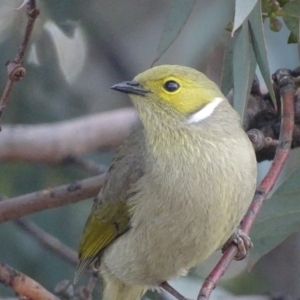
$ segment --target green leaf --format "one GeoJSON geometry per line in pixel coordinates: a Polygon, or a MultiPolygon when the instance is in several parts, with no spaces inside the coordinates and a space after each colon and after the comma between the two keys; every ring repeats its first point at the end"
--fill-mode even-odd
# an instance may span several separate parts
{"type": "Polygon", "coordinates": [[[262,14],[260,1],[255,7],[249,17],[249,22],[250,32],[252,43],[254,53],[259,67],[264,80],[269,92],[275,108],[276,106],[276,99],[271,78],[268,61],[266,46],[264,35],[264,30],[262,18],[262,14]]]}
{"type": "Polygon", "coordinates": [[[246,106],[248,100],[253,79],[256,65],[255,59],[250,45],[249,34],[248,22],[245,22],[242,27],[237,33],[235,37],[234,45],[233,60],[233,76],[234,90],[233,94],[234,102],[234,107],[239,114],[242,120],[243,118],[246,106]]]}
{"type": "Polygon", "coordinates": [[[300,179],[300,148],[292,151],[291,155],[287,164],[283,169],[282,174],[288,172],[284,182],[279,187],[270,199],[267,200],[264,204],[254,224],[250,234],[254,247],[250,253],[250,262],[252,265],[264,255],[266,254],[282,242],[293,233],[300,230],[300,179]]]}
{"type": "Polygon", "coordinates": [[[152,65],[161,57],[172,44],[175,41],[188,19],[196,1],[197,0],[173,0],[171,6],[170,10],[168,15],[159,41],[157,50],[156,57],[153,62],[152,65]]]}
{"type": "Polygon", "coordinates": [[[84,66],[85,60],[87,56],[87,47],[83,30],[79,26],[75,29],[72,37],[68,37],[55,23],[51,21],[47,21],[44,26],[44,28],[50,35],[54,44],[58,59],[59,65],[65,78],[69,83],[73,83],[76,79],[82,70],[84,66]],[[73,50],[76,49],[76,51],[73,50]]]}
{"type": "Polygon", "coordinates": [[[257,4],[258,0],[236,0],[235,3],[235,8],[234,23],[232,31],[232,36],[238,28],[242,25],[249,15],[253,9],[256,4],[257,4]]]}
{"type": "Polygon", "coordinates": [[[226,96],[227,96],[230,91],[233,87],[233,59],[234,39],[230,37],[229,37],[228,41],[224,55],[222,67],[221,79],[221,83],[220,85],[222,93],[226,96]]]}
{"type": "Polygon", "coordinates": [[[300,0],[295,0],[295,1],[287,3],[283,8],[283,19],[286,25],[293,35],[293,39],[291,41],[296,38],[298,39],[299,33],[299,28],[300,8],[300,0]]]}

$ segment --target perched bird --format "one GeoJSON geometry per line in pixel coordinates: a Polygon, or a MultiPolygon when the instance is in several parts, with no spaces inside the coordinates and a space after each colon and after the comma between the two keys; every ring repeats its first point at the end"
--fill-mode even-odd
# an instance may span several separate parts
{"type": "Polygon", "coordinates": [[[106,176],[105,184],[95,201],[90,215],[85,226],[79,249],[79,263],[75,280],[79,277],[87,266],[95,260],[104,283],[103,300],[139,300],[148,288],[157,287],[163,282],[184,274],[191,268],[202,262],[223,245],[235,230],[249,206],[255,191],[257,174],[255,154],[251,143],[241,126],[239,117],[216,85],[200,72],[187,67],[172,65],[163,65],[148,70],[136,76],[133,80],[114,85],[112,89],[129,94],[132,101],[139,115],[141,123],[133,132],[119,150],[106,176]]]}

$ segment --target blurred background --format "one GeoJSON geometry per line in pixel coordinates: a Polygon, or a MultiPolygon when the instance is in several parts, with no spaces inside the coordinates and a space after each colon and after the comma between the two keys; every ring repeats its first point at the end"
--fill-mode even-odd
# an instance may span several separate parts
{"type": "MultiPolygon", "coordinates": [[[[36,23],[30,47],[25,60],[26,76],[22,82],[15,85],[7,108],[1,121],[2,124],[29,124],[50,123],[110,110],[131,105],[127,96],[110,90],[111,85],[120,81],[132,79],[135,75],[150,67],[155,57],[162,30],[172,1],[130,0],[125,1],[85,0],[36,0],[41,13],[36,23]]],[[[234,0],[198,0],[186,24],[176,40],[156,64],[179,64],[193,67],[203,72],[216,82],[220,82],[223,55],[229,33],[224,29],[233,18],[234,0]]],[[[223,284],[228,292],[238,294],[265,294],[269,293],[296,296],[300,296],[299,272],[300,262],[298,251],[299,238],[296,234],[285,243],[281,245],[258,262],[249,273],[245,263],[234,263],[223,284]]],[[[1,223],[0,246],[0,260],[31,276],[52,292],[58,282],[65,279],[73,280],[75,267],[43,248],[29,235],[13,222],[1,223]]],[[[92,175],[75,165],[51,165],[20,162],[1,162],[0,175],[0,196],[4,198],[19,195],[85,178],[92,175]]],[[[34,214],[27,217],[43,229],[57,237],[72,249],[76,249],[86,219],[89,213],[92,201],[88,200],[79,203],[34,214]]],[[[0,0],[0,89],[4,88],[7,78],[5,62],[15,56],[26,24],[25,10],[13,10],[21,4],[22,0],[0,0]]],[[[288,31],[284,28],[278,33],[270,32],[267,20],[265,25],[270,67],[272,73],[279,68],[294,68],[300,65],[296,45],[286,45],[288,31]]],[[[217,254],[207,263],[191,272],[191,277],[174,283],[181,286],[183,294],[200,288],[198,277],[207,275],[216,259],[221,256],[217,254]]],[[[85,156],[101,164],[109,165],[115,150],[108,148],[98,150],[85,156]]],[[[0,285],[0,298],[13,295],[11,290],[0,285]]],[[[264,168],[268,168],[268,163],[263,163],[264,168]]]]}

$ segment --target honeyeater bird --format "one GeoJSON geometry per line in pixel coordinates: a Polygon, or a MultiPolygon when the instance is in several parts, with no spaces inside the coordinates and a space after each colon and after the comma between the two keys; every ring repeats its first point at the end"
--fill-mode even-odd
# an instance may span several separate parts
{"type": "Polygon", "coordinates": [[[84,229],[79,249],[79,262],[75,282],[90,263],[95,262],[103,281],[103,300],[139,300],[148,288],[158,287],[161,283],[184,274],[191,268],[202,262],[223,245],[235,230],[249,206],[255,191],[257,174],[255,154],[251,143],[241,126],[239,117],[216,85],[203,74],[192,68],[174,65],[162,65],[150,69],[136,76],[133,80],[113,85],[112,89],[125,93],[129,95],[139,115],[140,123],[118,151],[107,174],[104,185],[95,201],[84,229]]]}

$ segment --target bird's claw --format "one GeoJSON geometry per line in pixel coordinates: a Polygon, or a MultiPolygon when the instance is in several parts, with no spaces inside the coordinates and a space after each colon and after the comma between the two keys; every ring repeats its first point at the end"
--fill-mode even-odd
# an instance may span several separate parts
{"type": "Polygon", "coordinates": [[[232,236],[229,239],[225,244],[222,249],[222,252],[225,252],[229,246],[233,243],[237,246],[238,251],[234,258],[237,261],[245,259],[249,251],[253,246],[253,244],[251,241],[250,237],[240,229],[236,229],[232,236]]]}

